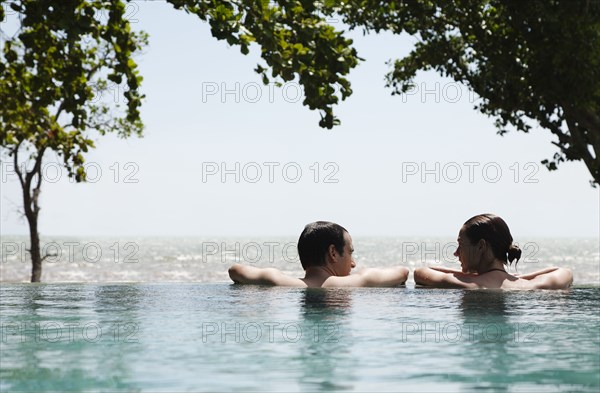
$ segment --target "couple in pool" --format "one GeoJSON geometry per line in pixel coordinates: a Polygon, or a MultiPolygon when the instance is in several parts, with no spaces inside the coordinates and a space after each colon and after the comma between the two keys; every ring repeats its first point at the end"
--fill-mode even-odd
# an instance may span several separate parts
{"type": "MultiPolygon", "coordinates": [[[[414,270],[414,279],[416,284],[430,287],[453,288],[540,289],[563,289],[571,286],[573,277],[570,269],[554,267],[524,275],[510,274],[505,269],[509,262],[518,261],[522,252],[513,242],[508,226],[501,217],[491,214],[483,214],[470,218],[461,228],[458,237],[458,247],[454,254],[461,262],[461,270],[433,267],[421,267],[414,270]]],[[[405,267],[377,268],[364,269],[356,274],[349,274],[356,265],[352,255],[354,251],[351,235],[342,227],[332,222],[319,221],[307,225],[300,236],[297,247],[300,260],[306,276],[301,279],[288,276],[274,268],[259,268],[236,264],[229,269],[229,275],[234,282],[240,284],[254,284],[297,287],[392,287],[405,284],[409,274],[409,269],[405,267]]]]}

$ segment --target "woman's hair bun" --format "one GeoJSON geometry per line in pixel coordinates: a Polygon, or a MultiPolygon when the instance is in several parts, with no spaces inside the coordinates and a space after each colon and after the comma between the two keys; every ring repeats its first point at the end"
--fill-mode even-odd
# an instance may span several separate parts
{"type": "Polygon", "coordinates": [[[510,262],[511,263],[516,259],[517,263],[520,258],[522,253],[521,249],[517,246],[513,244],[511,244],[507,253],[509,263],[510,262]]]}

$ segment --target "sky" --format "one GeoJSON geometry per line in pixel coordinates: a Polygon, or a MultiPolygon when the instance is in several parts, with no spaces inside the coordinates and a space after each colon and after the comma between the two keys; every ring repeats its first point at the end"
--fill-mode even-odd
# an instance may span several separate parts
{"type": "MultiPolygon", "coordinates": [[[[420,72],[415,80],[417,88],[407,96],[392,96],[384,81],[388,60],[408,55],[416,39],[386,34],[363,36],[360,31],[349,32],[363,61],[349,76],[354,94],[333,109],[343,123],[329,131],[318,126],[319,114],[303,106],[299,85],[292,81],[281,88],[263,85],[253,69],[261,62],[256,45],[246,57],[235,47],[211,37],[209,26],[196,17],[177,11],[163,1],[130,3],[126,12],[134,29],[149,32],[149,44],[138,58],[146,98],[141,113],[146,127],[143,138],[94,137],[98,149],[86,155],[89,183],[70,182],[54,155],[46,158],[39,227],[41,235],[109,236],[297,236],[307,223],[323,219],[340,223],[356,236],[455,236],[465,220],[479,213],[496,213],[506,220],[515,239],[530,237],[600,237],[600,191],[589,186],[590,174],[582,162],[563,163],[558,171],[549,172],[540,162],[556,153],[551,132],[536,128],[531,133],[511,132],[502,137],[496,134],[493,120],[473,109],[476,99],[464,87],[433,72],[420,72]]],[[[27,223],[18,212],[22,207],[21,191],[9,163],[1,162],[0,233],[4,235],[28,234],[27,223]]],[[[344,28],[339,21],[330,20],[337,28],[344,28]]]]}

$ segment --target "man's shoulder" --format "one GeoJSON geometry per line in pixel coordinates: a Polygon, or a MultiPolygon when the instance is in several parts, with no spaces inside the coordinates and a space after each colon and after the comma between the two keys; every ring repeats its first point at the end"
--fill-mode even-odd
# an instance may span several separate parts
{"type": "Polygon", "coordinates": [[[290,276],[279,270],[274,268],[266,268],[265,271],[265,275],[268,280],[272,282],[272,285],[280,286],[299,287],[307,287],[306,283],[302,280],[298,278],[290,276]]]}
{"type": "Polygon", "coordinates": [[[352,274],[347,276],[331,276],[326,279],[321,286],[325,288],[342,287],[361,287],[365,286],[365,281],[363,276],[356,274],[352,274]]]}

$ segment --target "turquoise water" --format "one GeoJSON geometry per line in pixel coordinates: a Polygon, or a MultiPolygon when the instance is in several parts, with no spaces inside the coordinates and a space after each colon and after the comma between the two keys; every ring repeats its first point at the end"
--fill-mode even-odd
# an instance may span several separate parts
{"type": "Polygon", "coordinates": [[[0,391],[9,391],[430,391],[457,391],[487,389],[494,391],[597,391],[600,387],[600,288],[576,288],[566,291],[537,291],[521,292],[444,290],[417,288],[373,289],[295,289],[189,283],[89,284],[4,284],[0,287],[1,351],[0,391]]]}

